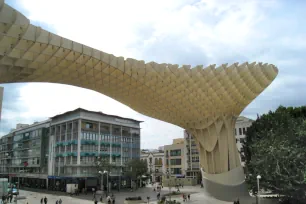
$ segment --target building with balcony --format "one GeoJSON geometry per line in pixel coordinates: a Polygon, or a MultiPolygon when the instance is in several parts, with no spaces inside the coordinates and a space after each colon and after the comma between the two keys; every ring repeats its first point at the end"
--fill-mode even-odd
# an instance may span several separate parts
{"type": "Polygon", "coordinates": [[[1,138],[0,141],[0,173],[1,177],[9,178],[11,163],[12,165],[12,157],[13,139],[13,133],[9,133],[1,138]]]}
{"type": "Polygon", "coordinates": [[[180,138],[178,139],[173,139],[173,144],[164,146],[164,155],[165,159],[164,166],[164,170],[165,174],[172,175],[170,176],[176,177],[180,177],[185,176],[185,163],[184,161],[185,157],[185,153],[184,138],[180,138]]]}
{"type": "Polygon", "coordinates": [[[162,177],[163,173],[164,155],[164,151],[160,150],[152,150],[150,151],[142,151],[141,156],[141,160],[145,161],[147,164],[148,169],[148,173],[150,176],[150,181],[153,182],[161,182],[162,177]]]}
{"type": "Polygon", "coordinates": [[[102,113],[90,111],[79,108],[78,109],[54,116],[48,120],[41,122],[36,122],[31,125],[24,124],[22,125],[18,124],[14,130],[0,139],[0,176],[8,178],[13,182],[18,182],[22,185],[34,187],[46,187],[58,190],[64,190],[67,183],[74,183],[79,184],[79,189],[95,187],[100,186],[100,180],[97,168],[95,162],[97,158],[103,158],[111,164],[112,168],[109,174],[109,180],[113,187],[130,187],[130,179],[125,178],[124,173],[124,167],[126,163],[132,159],[140,159],[140,121],[102,113]]]}
{"type": "Polygon", "coordinates": [[[245,139],[247,130],[251,126],[254,121],[254,120],[248,118],[243,116],[239,116],[236,121],[235,128],[235,134],[237,147],[240,154],[240,160],[245,172],[245,162],[244,151],[242,147],[242,145],[245,139]]]}
{"type": "Polygon", "coordinates": [[[49,143],[50,154],[49,161],[49,165],[53,167],[48,170],[49,185],[54,186],[55,183],[59,188],[63,188],[68,183],[78,183],[80,188],[88,188],[100,186],[99,182],[97,169],[94,162],[97,157],[102,157],[115,167],[111,170],[109,179],[113,186],[119,186],[123,188],[130,185],[130,180],[123,176],[125,164],[132,159],[140,159],[140,121],[97,112],[89,111],[80,108],[52,117],[51,119],[49,143]]]}
{"type": "Polygon", "coordinates": [[[198,184],[200,184],[201,180],[200,166],[199,159],[199,154],[197,146],[195,141],[191,134],[184,130],[184,137],[185,159],[184,159],[186,170],[185,170],[187,179],[188,178],[192,178],[196,179],[198,184]]]}
{"type": "Polygon", "coordinates": [[[20,182],[20,184],[25,185],[39,187],[46,187],[47,183],[48,169],[48,139],[50,123],[50,119],[42,122],[37,122],[31,125],[27,125],[20,128],[18,123],[16,129],[1,138],[1,146],[0,161],[1,177],[6,177],[12,182],[20,182]]]}

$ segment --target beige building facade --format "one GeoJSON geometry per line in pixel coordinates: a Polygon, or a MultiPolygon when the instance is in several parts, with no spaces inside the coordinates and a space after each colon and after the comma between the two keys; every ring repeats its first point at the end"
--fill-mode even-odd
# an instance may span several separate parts
{"type": "Polygon", "coordinates": [[[185,175],[185,160],[184,162],[185,156],[184,139],[182,138],[178,138],[180,139],[175,139],[173,140],[173,144],[169,145],[165,145],[164,148],[165,160],[164,173],[172,176],[179,177],[185,175]]]}

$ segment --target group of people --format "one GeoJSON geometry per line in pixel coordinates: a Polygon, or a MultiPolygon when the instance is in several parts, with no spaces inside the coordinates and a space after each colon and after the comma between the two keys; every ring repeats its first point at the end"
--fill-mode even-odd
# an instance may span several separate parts
{"type": "MultiPolygon", "coordinates": [[[[107,204],[115,204],[115,197],[113,193],[111,196],[109,194],[106,198],[107,204]]],[[[98,200],[96,198],[96,192],[94,192],[93,195],[94,204],[98,204],[98,200]]],[[[103,200],[103,195],[101,195],[100,197],[100,201],[102,204],[103,200]]],[[[60,202],[59,204],[61,204],[60,202]]]]}
{"type": "Polygon", "coordinates": [[[187,195],[187,196],[184,194],[182,194],[183,200],[183,202],[186,202],[187,201],[187,197],[189,202],[190,200],[190,194],[187,195]]]}
{"type": "Polygon", "coordinates": [[[10,192],[7,196],[3,195],[2,198],[2,203],[5,203],[10,202],[11,203],[13,198],[13,194],[11,193],[10,192]]]}
{"type": "Polygon", "coordinates": [[[2,203],[5,203],[10,202],[11,203],[13,196],[9,194],[10,195],[5,196],[4,194],[2,197],[2,203]]]}
{"type": "Polygon", "coordinates": [[[232,203],[234,204],[240,204],[239,198],[237,198],[237,200],[232,203]]]}
{"type": "MultiPolygon", "coordinates": [[[[48,200],[46,196],[45,198],[41,198],[41,199],[40,203],[43,204],[47,204],[48,200]]],[[[59,201],[56,201],[57,204],[61,204],[62,202],[62,201],[60,198],[60,203],[57,202],[59,201]]]]}

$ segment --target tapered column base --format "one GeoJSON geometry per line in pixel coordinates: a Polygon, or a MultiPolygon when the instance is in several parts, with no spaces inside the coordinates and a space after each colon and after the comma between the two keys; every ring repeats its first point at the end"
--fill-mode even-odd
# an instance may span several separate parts
{"type": "Polygon", "coordinates": [[[202,171],[202,175],[204,188],[205,192],[219,200],[231,202],[237,199],[237,198],[241,198],[250,197],[249,192],[248,192],[242,167],[238,167],[229,171],[224,173],[216,174],[208,174],[202,171]]]}

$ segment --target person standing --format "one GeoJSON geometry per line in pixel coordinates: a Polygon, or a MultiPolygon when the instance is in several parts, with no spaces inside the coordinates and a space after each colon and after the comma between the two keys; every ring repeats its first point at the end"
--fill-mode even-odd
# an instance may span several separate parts
{"type": "Polygon", "coordinates": [[[96,200],[96,194],[97,193],[93,192],[93,200],[96,200]]]}
{"type": "Polygon", "coordinates": [[[115,204],[115,197],[113,193],[111,197],[112,203],[113,204],[115,204]]]}
{"type": "Polygon", "coordinates": [[[44,201],[44,203],[47,204],[48,200],[45,196],[44,201]]]}
{"type": "Polygon", "coordinates": [[[190,194],[188,194],[188,199],[190,202],[190,194]]]}
{"type": "Polygon", "coordinates": [[[62,204],[62,200],[60,198],[59,203],[60,204],[62,204]]]}
{"type": "Polygon", "coordinates": [[[44,200],[42,197],[40,203],[43,204],[44,200]]]}
{"type": "Polygon", "coordinates": [[[5,197],[3,194],[2,199],[2,203],[4,203],[5,197]]]}
{"type": "Polygon", "coordinates": [[[147,198],[147,203],[149,203],[150,199],[149,195],[147,198]]]}
{"type": "Polygon", "coordinates": [[[55,204],[58,204],[58,200],[56,200],[55,204]]]}

